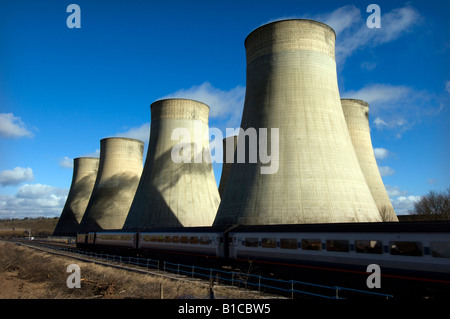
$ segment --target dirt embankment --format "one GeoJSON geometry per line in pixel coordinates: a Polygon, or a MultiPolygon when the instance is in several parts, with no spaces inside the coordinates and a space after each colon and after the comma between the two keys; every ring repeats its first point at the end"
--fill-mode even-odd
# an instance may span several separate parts
{"type": "MultiPolygon", "coordinates": [[[[134,298],[161,299],[161,288],[163,288],[163,299],[191,298],[209,298],[209,288],[203,284],[201,285],[191,282],[176,281],[159,277],[146,275],[89,263],[67,257],[58,256],[8,242],[0,242],[0,299],[89,299],[93,298],[104,299],[127,299],[134,298]],[[67,267],[71,264],[76,264],[80,267],[81,279],[81,288],[67,288],[67,278],[72,274],[67,272],[67,267]]],[[[259,298],[255,294],[233,288],[223,287],[216,287],[215,292],[216,298],[259,298]]]]}

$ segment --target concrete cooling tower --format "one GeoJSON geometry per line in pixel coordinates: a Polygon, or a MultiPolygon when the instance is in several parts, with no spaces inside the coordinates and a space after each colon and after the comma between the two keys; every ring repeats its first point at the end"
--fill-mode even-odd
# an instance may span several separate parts
{"type": "Polygon", "coordinates": [[[354,99],[340,99],[348,128],[352,141],[355,150],[362,170],[374,200],[377,206],[383,221],[398,221],[382,180],[376,161],[373,150],[371,139],[369,123],[369,104],[365,101],[354,99]]]}
{"type": "Polygon", "coordinates": [[[100,156],[99,167],[93,191],[87,208],[80,225],[79,231],[92,231],[110,229],[121,229],[123,225],[129,210],[137,188],[143,167],[143,152],[144,142],[129,138],[105,138],[100,141],[100,156]]]}
{"type": "Polygon", "coordinates": [[[73,159],[73,175],[71,185],[66,202],[57,225],[56,225],[53,236],[75,236],[91,196],[97,174],[99,162],[98,158],[81,157],[73,159]]]}
{"type": "Polygon", "coordinates": [[[213,222],[220,200],[211,162],[208,121],[209,107],[201,102],[184,99],[167,99],[154,102],[151,106],[151,131],[148,152],[141,180],[125,224],[124,229],[133,229],[155,227],[195,226],[211,226],[213,222]]]}
{"type": "Polygon", "coordinates": [[[218,226],[240,224],[283,224],[351,222],[377,222],[381,219],[359,164],[347,127],[341,105],[337,82],[335,55],[335,32],[329,26],[312,20],[285,20],[266,24],[250,33],[245,42],[247,65],[246,94],[236,154],[242,158],[241,150],[245,148],[245,163],[236,162],[232,165],[228,180],[221,202],[214,224],[218,226]],[[251,143],[250,132],[253,127],[258,133],[258,143],[251,143]],[[259,156],[253,163],[247,151],[255,152],[257,147],[259,156]],[[267,157],[261,156],[261,150],[271,154],[272,160],[267,163],[267,157]],[[263,171],[271,165],[275,168],[271,174],[263,171]],[[267,151],[260,148],[267,143],[267,151]],[[267,128],[267,134],[263,136],[264,128],[267,128]]]}
{"type": "Polygon", "coordinates": [[[221,177],[219,185],[219,193],[221,197],[222,197],[228,178],[232,163],[232,161],[227,161],[227,155],[233,159],[237,144],[237,136],[230,136],[223,139],[223,163],[221,177]],[[232,152],[232,154],[228,154],[228,152],[232,152]],[[228,148],[227,146],[228,143],[228,148]]]}

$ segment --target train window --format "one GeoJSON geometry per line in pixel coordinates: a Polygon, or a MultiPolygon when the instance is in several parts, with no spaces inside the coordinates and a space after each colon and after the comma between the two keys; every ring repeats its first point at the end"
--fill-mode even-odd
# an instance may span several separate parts
{"type": "Polygon", "coordinates": [[[280,247],[284,249],[297,249],[298,245],[297,244],[297,239],[280,239],[280,247]]]}
{"type": "Polygon", "coordinates": [[[173,236],[172,239],[173,244],[174,243],[178,243],[180,241],[180,237],[178,236],[173,236]]]}
{"type": "Polygon", "coordinates": [[[394,255],[415,256],[422,256],[423,254],[422,250],[422,246],[420,242],[395,241],[391,241],[393,242],[390,242],[391,250],[391,254],[394,255]]]}
{"type": "Polygon", "coordinates": [[[276,238],[262,238],[261,245],[262,247],[267,248],[276,248],[277,243],[276,238]]]}
{"type": "Polygon", "coordinates": [[[382,254],[382,243],[381,241],[373,240],[356,240],[355,243],[355,249],[357,253],[367,253],[378,254],[382,254]]]}
{"type": "Polygon", "coordinates": [[[245,246],[248,247],[258,247],[258,238],[245,238],[245,246]]]}
{"type": "Polygon", "coordinates": [[[187,236],[181,236],[180,241],[181,243],[186,244],[189,242],[189,237],[187,236]]]}
{"type": "Polygon", "coordinates": [[[200,244],[210,244],[210,240],[209,236],[204,236],[200,237],[200,244]]]}
{"type": "Polygon", "coordinates": [[[199,241],[198,238],[199,237],[194,236],[190,237],[190,241],[189,239],[190,244],[198,244],[199,241]]]}
{"type": "Polygon", "coordinates": [[[431,252],[433,257],[446,258],[450,258],[450,243],[446,242],[448,243],[437,242],[439,243],[431,243],[431,252]]]}
{"type": "Polygon", "coordinates": [[[164,236],[160,235],[161,236],[157,236],[157,241],[159,242],[163,242],[164,240],[164,236]]]}
{"type": "Polygon", "coordinates": [[[321,240],[319,239],[302,239],[301,244],[302,249],[307,250],[321,250],[321,240]]]}
{"type": "Polygon", "coordinates": [[[347,240],[326,240],[326,247],[327,251],[344,252],[348,252],[349,250],[349,241],[347,240]]]}
{"type": "Polygon", "coordinates": [[[170,236],[165,236],[165,242],[168,243],[172,242],[172,237],[170,236]]]}
{"type": "Polygon", "coordinates": [[[157,240],[157,236],[151,236],[151,237],[150,241],[152,242],[156,242],[157,240]]]}

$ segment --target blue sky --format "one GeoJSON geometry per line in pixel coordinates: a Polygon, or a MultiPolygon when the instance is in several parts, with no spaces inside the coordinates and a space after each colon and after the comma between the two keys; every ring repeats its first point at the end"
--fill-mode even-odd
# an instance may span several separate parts
{"type": "MultiPolygon", "coordinates": [[[[49,216],[60,216],[72,178],[72,159],[81,156],[98,156],[100,139],[112,136],[134,137],[148,142],[150,121],[150,104],[159,98],[176,96],[197,99],[210,105],[210,128],[239,127],[245,92],[245,57],[244,40],[252,30],[270,21],[286,18],[304,18],[315,19],[329,24],[337,32],[336,53],[339,89],[342,97],[363,99],[369,102],[371,134],[380,171],[397,214],[405,214],[419,198],[431,190],[441,191],[450,186],[449,161],[450,67],[450,24],[447,16],[450,11],[450,3],[442,1],[288,1],[284,0],[196,1],[115,1],[53,0],[45,1],[1,0],[0,8],[0,218],[49,216]],[[372,2],[381,7],[381,29],[369,29],[366,25],[367,7],[372,2]],[[73,2],[81,7],[81,28],[68,29],[66,8],[73,2]]],[[[220,178],[221,164],[214,164],[216,180],[220,178]]]]}

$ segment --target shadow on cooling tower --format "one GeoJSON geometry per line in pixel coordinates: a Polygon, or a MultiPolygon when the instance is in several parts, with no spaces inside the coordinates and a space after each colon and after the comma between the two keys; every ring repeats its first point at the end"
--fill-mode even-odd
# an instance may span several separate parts
{"type": "Polygon", "coordinates": [[[60,221],[55,229],[54,236],[75,236],[81,222],[83,216],[79,216],[79,220],[75,215],[75,211],[77,211],[77,208],[88,202],[91,196],[93,183],[92,179],[95,180],[95,176],[85,176],[76,183],[78,184],[74,187],[73,192],[76,196],[68,203],[68,207],[64,207],[63,213],[65,214],[60,217],[60,221]]]}
{"type": "Polygon", "coordinates": [[[123,217],[121,213],[117,214],[114,214],[118,207],[122,206],[129,201],[129,194],[134,193],[139,182],[139,177],[135,175],[131,175],[127,172],[122,172],[103,180],[102,186],[97,188],[91,196],[90,202],[88,208],[85,210],[90,212],[90,214],[84,218],[80,224],[80,231],[93,231],[111,229],[113,229],[104,225],[117,224],[123,224],[123,217]]]}
{"type": "MultiPolygon", "coordinates": [[[[152,171],[152,179],[155,184],[148,184],[147,201],[152,203],[147,212],[143,211],[145,208],[141,207],[139,214],[128,215],[124,225],[124,229],[143,229],[153,227],[182,227],[184,226],[171,207],[177,207],[178,215],[183,214],[195,214],[195,211],[189,211],[188,204],[180,200],[176,195],[173,203],[167,202],[166,198],[172,199],[166,195],[176,188],[176,185],[186,176],[201,175],[207,177],[210,173],[207,167],[202,163],[194,163],[195,154],[191,151],[191,162],[186,162],[176,163],[172,158],[172,150],[170,149],[162,153],[158,158],[154,158],[154,154],[149,154],[154,168],[152,171]],[[139,224],[146,225],[143,227],[127,226],[139,224]]],[[[195,149],[195,143],[179,143],[178,146],[182,149],[195,149]]],[[[186,193],[190,192],[194,193],[199,192],[193,187],[184,189],[186,193]]],[[[197,194],[200,196],[195,197],[195,201],[202,201],[201,194],[197,194]]],[[[204,148],[201,153],[204,154],[204,148]]]]}

